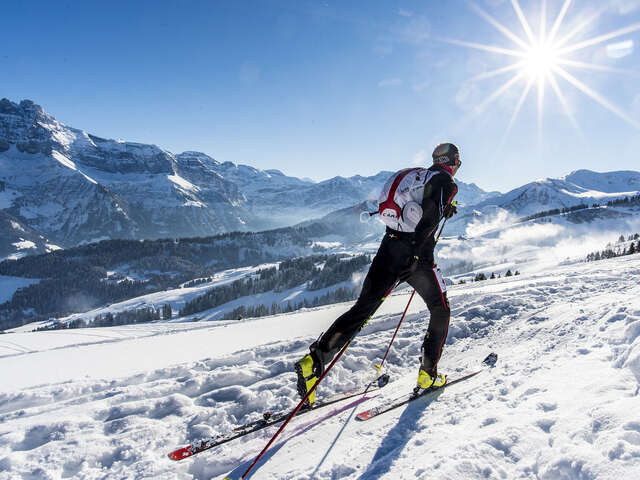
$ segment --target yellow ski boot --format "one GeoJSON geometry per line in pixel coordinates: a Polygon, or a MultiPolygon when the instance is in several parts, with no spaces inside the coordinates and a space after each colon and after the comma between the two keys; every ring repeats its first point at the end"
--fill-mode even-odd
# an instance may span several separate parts
{"type": "MultiPolygon", "coordinates": [[[[295,368],[297,375],[297,391],[301,398],[304,398],[316,382],[318,378],[314,372],[314,358],[309,353],[295,363],[295,368]]],[[[313,407],[316,399],[316,392],[314,391],[307,400],[304,407],[313,407]]]]}
{"type": "Polygon", "coordinates": [[[446,376],[432,372],[431,373],[426,371],[422,368],[420,368],[418,376],[417,385],[414,390],[417,394],[421,390],[429,389],[433,389],[441,387],[446,384],[446,376]]]}

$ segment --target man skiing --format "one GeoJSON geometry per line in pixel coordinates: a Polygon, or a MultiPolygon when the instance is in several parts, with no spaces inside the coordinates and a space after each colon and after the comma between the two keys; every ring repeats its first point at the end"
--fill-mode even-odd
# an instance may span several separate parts
{"type": "MultiPolygon", "coordinates": [[[[447,335],[450,317],[450,309],[446,293],[446,285],[434,262],[435,234],[440,221],[457,213],[452,201],[458,190],[453,178],[461,164],[458,146],[451,143],[444,143],[436,146],[432,154],[433,164],[430,168],[410,168],[395,173],[385,184],[379,199],[379,213],[387,228],[379,249],[373,260],[358,299],[351,309],[339,317],[319,339],[310,345],[310,352],[294,364],[298,377],[297,389],[302,399],[317,381],[325,367],[368,321],[384,300],[383,296],[399,281],[407,281],[423,299],[431,313],[428,329],[423,341],[421,360],[416,388],[424,389],[434,386],[438,387],[446,384],[446,377],[437,373],[437,367],[447,335]]],[[[307,399],[307,406],[312,406],[315,401],[315,390],[307,399]]]]}

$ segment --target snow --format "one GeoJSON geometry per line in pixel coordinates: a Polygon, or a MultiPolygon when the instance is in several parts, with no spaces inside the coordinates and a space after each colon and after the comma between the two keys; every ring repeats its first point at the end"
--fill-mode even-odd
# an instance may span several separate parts
{"type": "Polygon", "coordinates": [[[35,243],[31,241],[27,240],[21,239],[21,241],[13,243],[11,244],[18,250],[32,249],[37,248],[37,247],[35,243]]]}
{"type": "Polygon", "coordinates": [[[199,187],[196,186],[189,182],[185,179],[176,174],[171,175],[166,176],[169,180],[183,189],[195,192],[200,191],[199,187]]]}
{"type": "Polygon", "coordinates": [[[55,150],[53,150],[51,154],[51,156],[64,166],[73,170],[77,170],[75,163],[59,152],[55,150]]]}
{"type": "Polygon", "coordinates": [[[10,223],[13,229],[21,232],[25,232],[24,228],[18,223],[12,220],[11,219],[10,223]]]}
{"type": "MultiPolygon", "coordinates": [[[[327,410],[295,419],[249,478],[262,479],[504,478],[577,479],[628,479],[640,477],[640,254],[596,262],[575,263],[520,276],[450,287],[452,320],[440,370],[453,376],[473,367],[492,350],[500,354],[496,367],[468,381],[366,422],[354,421],[355,413],[411,389],[415,380],[416,361],[428,313],[420,300],[414,300],[387,360],[392,383],[356,407],[350,400],[336,407],[342,412],[320,423],[327,410]]],[[[258,418],[263,411],[290,408],[296,403],[294,363],[323,329],[351,305],[347,303],[245,321],[181,323],[163,322],[123,327],[0,335],[0,386],[0,478],[107,478],[220,479],[231,472],[238,479],[276,430],[266,429],[176,464],[165,457],[175,447],[258,418]]],[[[359,385],[371,378],[410,295],[407,289],[394,292],[362,331],[318,391],[321,397],[359,385]]]]}

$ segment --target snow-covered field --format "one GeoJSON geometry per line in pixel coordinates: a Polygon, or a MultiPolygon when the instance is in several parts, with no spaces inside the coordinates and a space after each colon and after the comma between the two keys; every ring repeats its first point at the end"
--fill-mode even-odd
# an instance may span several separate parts
{"type": "MultiPolygon", "coordinates": [[[[453,376],[475,366],[490,350],[500,354],[496,367],[474,378],[365,423],[354,420],[357,412],[413,387],[427,312],[422,302],[415,298],[387,362],[393,381],[370,400],[320,423],[326,409],[294,420],[271,452],[254,469],[250,479],[472,479],[479,478],[640,479],[640,254],[600,262],[578,263],[520,276],[450,287],[453,316],[440,370],[453,376]]],[[[175,464],[166,457],[168,450],[260,417],[262,411],[293,407],[296,403],[294,362],[348,304],[341,304],[270,317],[219,323],[163,323],[95,329],[0,335],[0,479],[182,479],[239,478],[274,431],[273,427],[175,464]]],[[[371,364],[380,360],[411,291],[405,289],[389,297],[320,388],[320,397],[365,383],[375,372],[371,364]]]]}

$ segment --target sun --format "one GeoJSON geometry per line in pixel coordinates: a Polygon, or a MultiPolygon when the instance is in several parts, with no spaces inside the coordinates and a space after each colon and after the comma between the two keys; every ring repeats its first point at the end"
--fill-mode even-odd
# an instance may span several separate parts
{"type": "Polygon", "coordinates": [[[518,35],[502,24],[472,1],[469,3],[472,9],[499,32],[509,39],[509,44],[505,46],[491,45],[450,38],[439,38],[439,40],[453,44],[504,56],[516,61],[494,70],[477,75],[469,80],[475,82],[512,73],[514,74],[472,110],[474,115],[479,115],[492,103],[517,84],[523,84],[522,90],[501,141],[502,146],[515,122],[522,107],[533,87],[537,90],[538,139],[542,141],[542,122],[546,88],[551,88],[569,121],[579,134],[584,137],[561,88],[558,79],[575,88],[636,129],[640,130],[640,123],[568,71],[568,69],[599,71],[640,77],[640,72],[613,68],[605,65],[583,62],[570,58],[573,53],[615,38],[640,30],[640,23],[633,24],[605,34],[579,41],[572,41],[606,11],[606,6],[588,16],[567,31],[562,32],[562,24],[573,0],[565,0],[550,29],[548,30],[546,0],[540,0],[539,21],[536,33],[517,0],[510,0],[524,35],[518,35]]]}
{"type": "Polygon", "coordinates": [[[546,79],[558,65],[558,56],[557,49],[550,45],[534,45],[524,52],[523,63],[522,69],[528,79],[532,79],[538,81],[546,79]]]}

